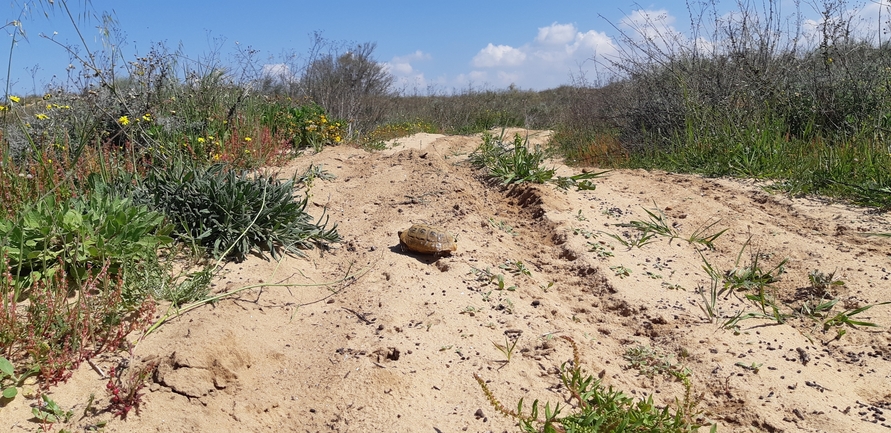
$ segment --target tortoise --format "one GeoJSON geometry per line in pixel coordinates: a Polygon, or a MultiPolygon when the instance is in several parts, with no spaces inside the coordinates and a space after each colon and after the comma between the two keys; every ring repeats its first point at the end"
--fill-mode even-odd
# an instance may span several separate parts
{"type": "Polygon", "coordinates": [[[438,255],[449,254],[457,249],[456,238],[441,227],[424,224],[416,224],[404,231],[398,232],[401,247],[403,251],[408,250],[424,254],[431,254],[438,255]]]}

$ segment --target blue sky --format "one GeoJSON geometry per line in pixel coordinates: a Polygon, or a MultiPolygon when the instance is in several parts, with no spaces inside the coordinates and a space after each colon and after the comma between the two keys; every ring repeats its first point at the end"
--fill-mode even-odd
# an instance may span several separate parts
{"type": "MultiPolygon", "coordinates": [[[[570,75],[583,71],[591,78],[596,72],[591,58],[615,55],[620,47],[619,30],[628,31],[648,15],[662,30],[688,37],[691,20],[684,0],[660,0],[650,3],[635,3],[624,0],[608,2],[569,0],[523,1],[452,0],[448,2],[401,1],[229,1],[154,0],[149,2],[69,0],[68,5],[91,49],[102,47],[98,19],[83,20],[84,15],[107,12],[113,16],[124,34],[122,49],[128,62],[160,41],[173,51],[179,46],[190,59],[205,57],[216,51],[224,65],[235,65],[237,50],[256,49],[256,67],[280,72],[287,54],[305,55],[311,46],[311,34],[317,31],[330,41],[376,42],[375,57],[393,73],[400,88],[449,92],[470,87],[501,89],[513,84],[522,89],[544,89],[570,83],[570,75]]],[[[17,1],[5,7],[4,24],[18,20],[21,26],[6,25],[7,41],[0,65],[6,71],[13,32],[22,29],[27,37],[12,47],[11,93],[41,93],[54,76],[65,77],[70,60],[63,49],[40,34],[67,45],[82,46],[70,21],[61,8],[62,0],[17,1]]],[[[792,1],[778,1],[783,16],[793,16],[796,10],[792,1]]],[[[718,2],[719,15],[736,9],[736,2],[718,2]]],[[[801,5],[805,18],[819,16],[810,5],[801,5]]],[[[879,7],[872,1],[860,13],[875,14],[879,7]]],[[[0,83],[7,82],[3,73],[0,83]]]]}

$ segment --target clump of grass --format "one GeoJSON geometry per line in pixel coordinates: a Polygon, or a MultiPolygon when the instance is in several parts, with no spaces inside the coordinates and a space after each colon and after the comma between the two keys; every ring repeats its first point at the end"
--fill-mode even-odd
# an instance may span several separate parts
{"type": "Polygon", "coordinates": [[[567,189],[574,186],[578,191],[589,190],[595,190],[595,185],[590,181],[602,176],[609,171],[595,172],[585,172],[577,175],[565,177],[555,177],[556,169],[544,167],[545,152],[537,146],[533,149],[529,149],[528,136],[526,140],[516,133],[512,144],[506,144],[502,137],[495,139],[490,133],[486,132],[482,136],[483,142],[470,156],[470,162],[476,167],[485,169],[488,176],[503,185],[530,183],[542,184],[547,182],[551,182],[561,189],[567,189]]]}
{"type": "Polygon", "coordinates": [[[545,183],[554,177],[555,172],[554,168],[544,168],[543,164],[545,157],[543,150],[538,148],[530,149],[528,145],[528,137],[525,141],[520,135],[516,134],[512,144],[505,143],[502,137],[497,139],[488,133],[484,133],[482,138],[483,142],[470,156],[471,163],[478,168],[485,168],[489,176],[504,185],[519,183],[545,183]]]}
{"type": "Polygon", "coordinates": [[[677,231],[667,223],[667,218],[662,211],[657,208],[652,210],[648,209],[643,209],[649,217],[647,221],[640,221],[634,220],[628,223],[614,224],[617,226],[631,228],[637,230],[637,237],[632,237],[629,241],[616,234],[606,234],[629,248],[636,247],[640,248],[654,241],[657,236],[661,236],[668,237],[670,241],[678,236],[677,231]]]}
{"type": "Polygon", "coordinates": [[[751,253],[749,262],[744,265],[740,264],[743,254],[749,246],[751,238],[746,241],[738,254],[733,268],[722,273],[718,271],[700,254],[704,262],[703,268],[710,278],[711,282],[709,289],[699,288],[704,302],[700,307],[710,320],[715,319],[721,316],[717,305],[719,299],[724,299],[732,293],[742,292],[745,299],[753,302],[761,309],[761,313],[744,313],[740,311],[720,325],[725,328],[734,328],[742,320],[753,318],[768,318],[782,324],[790,315],[781,311],[781,305],[776,296],[776,288],[772,286],[784,272],[784,266],[787,260],[782,260],[768,270],[761,267],[760,262],[765,255],[757,252],[751,253]]]}
{"type": "Polygon", "coordinates": [[[141,193],[150,205],[168,215],[175,225],[177,237],[207,248],[215,258],[228,251],[229,257],[241,262],[251,252],[265,258],[267,251],[276,260],[282,252],[303,256],[301,250],[340,241],[335,225],[328,229],[326,217],[313,224],[305,209],[309,199],[294,200],[294,180],[280,181],[271,176],[252,176],[217,165],[206,168],[189,167],[183,164],[152,172],[147,178],[141,193]]]}

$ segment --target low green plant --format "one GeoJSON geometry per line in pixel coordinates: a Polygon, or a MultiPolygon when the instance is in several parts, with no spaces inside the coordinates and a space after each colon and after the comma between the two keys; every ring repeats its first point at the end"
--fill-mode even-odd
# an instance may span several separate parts
{"type": "Polygon", "coordinates": [[[505,280],[504,275],[500,274],[495,276],[495,283],[499,290],[515,291],[518,287],[516,285],[512,285],[508,286],[505,280]]]}
{"type": "Polygon", "coordinates": [[[662,282],[661,286],[669,290],[679,290],[686,291],[686,289],[680,285],[676,283],[662,282]]]}
{"type": "Polygon", "coordinates": [[[514,291],[518,288],[514,285],[508,286],[503,274],[494,274],[489,268],[481,269],[471,267],[470,273],[476,275],[478,281],[484,282],[485,284],[492,283],[496,285],[498,290],[514,291]]]}
{"type": "Polygon", "coordinates": [[[683,399],[677,399],[674,407],[657,408],[651,395],[644,399],[635,400],[619,390],[605,386],[591,375],[583,373],[576,344],[570,337],[563,337],[573,346],[573,361],[561,364],[560,377],[569,399],[574,401],[577,408],[574,413],[561,416],[566,407],[558,404],[553,407],[547,402],[541,412],[538,399],[534,401],[528,414],[524,414],[524,399],[520,400],[515,411],[507,408],[500,402],[480,375],[474,373],[473,377],[480,386],[487,399],[496,411],[505,416],[517,420],[522,430],[529,433],[543,432],[548,433],[640,432],[667,433],[698,431],[701,426],[699,419],[701,412],[696,409],[700,399],[692,397],[692,385],[688,374],[671,374],[684,384],[685,392],[683,399]]]}
{"type": "Polygon", "coordinates": [[[522,261],[517,260],[513,261],[509,260],[504,263],[498,266],[502,269],[511,274],[515,276],[521,275],[531,276],[531,272],[525,265],[522,261]]]}
{"type": "Polygon", "coordinates": [[[495,221],[491,216],[488,220],[489,225],[513,236],[517,236],[518,234],[513,227],[503,220],[499,221],[495,221]]]}
{"type": "Polygon", "coordinates": [[[517,133],[512,144],[505,143],[503,135],[496,140],[490,133],[486,132],[482,137],[483,143],[470,155],[469,159],[472,165],[478,168],[485,168],[489,177],[496,180],[503,185],[526,183],[534,183],[541,184],[552,181],[559,189],[567,189],[574,186],[578,191],[594,190],[595,186],[590,180],[601,177],[609,171],[595,172],[587,172],[572,176],[564,177],[555,177],[556,169],[544,167],[545,152],[537,146],[530,151],[528,136],[525,140],[517,133]]]}
{"type": "Polygon", "coordinates": [[[728,230],[727,228],[715,232],[711,230],[721,221],[719,219],[714,221],[709,220],[693,232],[686,240],[690,243],[695,243],[703,245],[710,250],[715,250],[714,241],[728,230]]]}
{"type": "MultiPolygon", "coordinates": [[[[668,224],[667,218],[663,212],[657,208],[652,210],[648,209],[644,209],[648,216],[648,220],[644,221],[633,220],[628,223],[615,224],[616,226],[636,229],[640,233],[640,237],[635,241],[626,244],[640,247],[652,241],[655,236],[664,236],[669,238],[669,240],[676,238],[678,234],[676,230],[668,224]]],[[[612,237],[617,238],[617,236],[612,237]]]]}
{"type": "Polygon", "coordinates": [[[459,312],[459,314],[467,314],[471,316],[473,316],[477,313],[481,311],[481,309],[480,308],[469,305],[459,312]]]}
{"type": "Polygon", "coordinates": [[[33,368],[21,374],[16,374],[14,365],[6,358],[0,355],[0,390],[2,390],[2,399],[10,400],[16,397],[18,393],[18,387],[21,387],[26,379],[34,374],[38,373],[39,369],[33,368]]]}
{"type": "Polygon", "coordinates": [[[531,150],[528,145],[528,137],[525,141],[520,135],[516,134],[512,144],[504,143],[503,136],[497,139],[488,133],[484,133],[482,137],[483,142],[469,157],[471,164],[479,168],[485,168],[489,176],[504,185],[524,183],[545,183],[554,177],[555,169],[543,167],[545,156],[544,152],[538,148],[531,150]]]}
{"type": "Polygon", "coordinates": [[[703,301],[700,305],[700,309],[706,314],[707,319],[711,322],[717,322],[722,329],[736,329],[740,321],[752,318],[765,317],[763,314],[755,313],[746,313],[741,310],[737,311],[734,315],[726,318],[722,321],[717,320],[724,316],[718,306],[718,299],[724,299],[732,293],[732,289],[723,282],[722,274],[715,269],[705,258],[700,251],[700,254],[704,263],[703,267],[710,279],[710,284],[708,289],[700,287],[698,289],[703,301]]]}
{"type": "MultiPolygon", "coordinates": [[[[729,289],[734,290],[749,291],[754,289],[759,292],[763,292],[765,288],[778,281],[780,276],[784,273],[784,269],[787,259],[782,260],[772,268],[766,270],[761,267],[760,261],[764,256],[758,252],[751,254],[749,263],[743,266],[740,266],[741,251],[733,268],[724,273],[724,283],[729,289]]],[[[743,250],[747,247],[744,244],[743,250]]]]}
{"type": "Polygon", "coordinates": [[[716,320],[721,314],[718,305],[718,300],[725,297],[729,293],[729,289],[722,285],[722,278],[720,272],[716,270],[700,252],[700,256],[704,262],[703,269],[710,278],[710,283],[708,288],[699,287],[698,289],[703,301],[699,306],[710,322],[716,320]]]}
{"type": "Polygon", "coordinates": [[[324,169],[323,165],[317,165],[311,164],[303,173],[296,177],[295,182],[298,185],[302,185],[307,189],[311,189],[314,182],[317,179],[328,181],[336,179],[335,175],[324,169]]]}
{"type": "Polygon", "coordinates": [[[766,315],[769,306],[773,318],[780,323],[784,322],[787,315],[780,312],[772,284],[778,281],[780,276],[784,273],[784,267],[788,259],[783,259],[772,268],[765,270],[760,265],[760,261],[763,255],[757,252],[751,253],[749,264],[740,267],[740,261],[743,253],[748,246],[751,239],[748,239],[741,249],[738,255],[733,269],[724,272],[724,287],[729,290],[748,292],[743,296],[757,304],[766,315]]]}
{"type": "Polygon", "coordinates": [[[601,243],[587,242],[588,250],[589,252],[593,252],[600,258],[612,257],[614,254],[610,251],[613,247],[608,247],[601,243]]]}
{"type": "Polygon", "coordinates": [[[597,234],[586,229],[582,228],[573,228],[572,230],[574,235],[581,235],[586,239],[596,238],[597,234]]]}
{"type": "MultiPolygon", "coordinates": [[[[856,315],[864,312],[875,306],[891,304],[891,301],[887,301],[879,303],[867,305],[849,309],[838,313],[823,323],[824,330],[827,330],[832,327],[840,327],[847,326],[853,328],[857,328],[858,326],[875,327],[880,327],[876,323],[857,320],[853,320],[852,317],[856,315]]],[[[840,333],[839,337],[844,334],[840,333]]],[[[831,305],[835,305],[834,301],[831,305]]]]}
{"type": "Polygon", "coordinates": [[[200,270],[189,272],[182,272],[173,277],[172,267],[168,267],[165,273],[159,275],[157,282],[153,287],[152,294],[157,299],[162,299],[171,302],[171,307],[177,308],[183,305],[205,299],[209,295],[211,287],[211,282],[215,274],[217,268],[217,264],[205,264],[200,270]]]}
{"type": "Polygon", "coordinates": [[[508,330],[504,332],[505,339],[505,343],[501,344],[493,342],[494,346],[505,355],[506,360],[503,362],[509,363],[511,359],[512,355],[522,333],[522,331],[518,330],[508,330]]]}
{"type": "MultiPolygon", "coordinates": [[[[592,191],[596,189],[596,185],[590,181],[602,177],[611,170],[607,170],[599,172],[585,172],[577,175],[569,176],[559,176],[551,180],[559,189],[566,190],[574,187],[578,191],[592,191]]],[[[584,218],[579,210],[579,217],[584,218]]],[[[583,219],[578,220],[583,221],[583,219]]]]}
{"type": "Polygon", "coordinates": [[[128,199],[107,194],[97,185],[89,195],[82,198],[60,201],[50,194],[12,220],[0,220],[0,246],[7,263],[0,263],[0,271],[11,273],[18,289],[14,300],[21,301],[28,295],[24,288],[44,279],[52,279],[56,272],[63,269],[72,281],[72,288],[84,280],[90,268],[106,266],[108,276],[114,277],[120,274],[125,265],[156,259],[157,249],[168,244],[173,240],[169,237],[172,227],[164,222],[164,215],[134,204],[128,199]]]}
{"type": "Polygon", "coordinates": [[[63,409],[46,394],[41,395],[43,403],[32,408],[32,415],[43,424],[67,423],[73,416],[73,411],[63,409]]]}
{"type": "Polygon", "coordinates": [[[726,329],[736,327],[740,321],[752,318],[768,318],[783,323],[790,315],[782,312],[775,295],[775,290],[771,284],[777,282],[779,277],[784,271],[785,260],[766,271],[760,267],[759,262],[762,255],[757,253],[752,253],[750,262],[744,266],[740,266],[741,257],[749,244],[750,238],[743,246],[737,256],[734,268],[721,273],[714,268],[700,252],[701,257],[704,263],[703,267],[710,279],[710,285],[708,289],[699,288],[703,301],[700,307],[710,321],[722,316],[717,305],[719,298],[726,298],[730,294],[738,291],[743,293],[744,298],[753,302],[760,307],[762,313],[746,313],[739,311],[720,325],[726,329]]]}
{"type": "Polygon", "coordinates": [[[143,197],[150,205],[168,215],[175,225],[175,236],[203,246],[215,257],[227,251],[230,258],[240,262],[251,252],[265,258],[265,251],[278,260],[281,251],[299,256],[303,255],[301,249],[311,248],[315,245],[324,248],[328,243],[340,241],[335,225],[327,229],[328,219],[323,216],[314,224],[305,210],[308,202],[308,196],[299,201],[294,200],[294,180],[281,181],[271,176],[252,176],[217,165],[205,168],[177,164],[164,170],[155,170],[145,179],[143,197]]]}
{"type": "Polygon", "coordinates": [[[739,367],[752,372],[756,374],[758,374],[763,364],[764,363],[760,363],[752,362],[751,364],[747,364],[740,362],[735,363],[735,365],[739,367]]]}
{"type": "Polygon", "coordinates": [[[613,233],[600,231],[604,234],[614,239],[624,246],[630,249],[635,247],[640,248],[650,243],[655,241],[655,234],[648,232],[636,232],[636,236],[625,233],[625,236],[613,233]]]}
{"type": "Polygon", "coordinates": [[[835,278],[835,272],[825,273],[818,270],[812,270],[808,275],[810,286],[804,289],[807,298],[800,306],[797,311],[801,316],[815,320],[820,321],[826,317],[833,309],[839,300],[834,293],[834,289],[843,287],[845,282],[835,278]]]}
{"type": "Polygon", "coordinates": [[[382,140],[377,140],[375,141],[363,141],[361,147],[367,151],[371,152],[376,151],[380,151],[384,150],[388,148],[388,143],[382,140]]]}
{"type": "Polygon", "coordinates": [[[678,364],[672,356],[657,348],[643,345],[637,345],[626,350],[623,357],[628,363],[629,368],[636,369],[641,375],[651,378],[658,374],[677,377],[688,377],[691,373],[689,369],[678,364]]]}
{"type": "Polygon", "coordinates": [[[809,273],[808,278],[811,285],[811,288],[814,293],[818,293],[823,296],[829,293],[831,289],[842,287],[846,284],[844,281],[835,278],[835,271],[829,273],[825,273],[815,270],[809,273]]]}
{"type": "Polygon", "coordinates": [[[624,278],[630,276],[631,272],[632,273],[630,269],[626,267],[621,265],[616,265],[618,266],[613,266],[609,268],[614,271],[615,275],[621,277],[619,278],[624,278]]]}

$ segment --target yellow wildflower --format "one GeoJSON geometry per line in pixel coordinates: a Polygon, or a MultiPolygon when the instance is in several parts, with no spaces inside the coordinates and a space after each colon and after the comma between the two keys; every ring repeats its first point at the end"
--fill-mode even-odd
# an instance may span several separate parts
{"type": "Polygon", "coordinates": [[[146,122],[151,122],[152,120],[151,114],[150,113],[146,113],[146,114],[142,116],[142,120],[146,122]]]}
{"type": "Polygon", "coordinates": [[[119,123],[124,126],[128,125],[130,122],[129,118],[125,115],[126,116],[121,116],[118,120],[119,123]]]}
{"type": "Polygon", "coordinates": [[[5,105],[0,105],[0,112],[5,111],[9,110],[7,109],[9,108],[5,105]]]}
{"type": "Polygon", "coordinates": [[[36,115],[36,118],[40,120],[45,120],[49,118],[46,114],[40,113],[36,115]]]}
{"type": "Polygon", "coordinates": [[[202,137],[198,137],[197,140],[198,143],[201,144],[205,143],[206,139],[202,137]]]}
{"type": "Polygon", "coordinates": [[[9,95],[9,100],[13,102],[14,103],[18,103],[22,100],[19,97],[12,95],[10,97],[9,95]]]}
{"type": "Polygon", "coordinates": [[[51,110],[53,108],[53,104],[46,104],[46,107],[45,105],[46,110],[51,110]]]}
{"type": "Polygon", "coordinates": [[[252,138],[250,137],[244,137],[244,141],[247,142],[253,141],[252,140],[252,138]]]}

